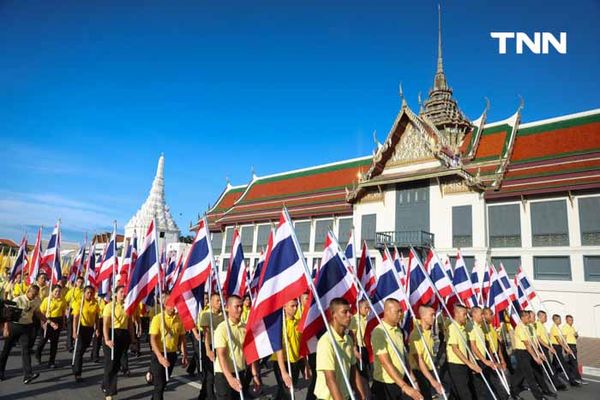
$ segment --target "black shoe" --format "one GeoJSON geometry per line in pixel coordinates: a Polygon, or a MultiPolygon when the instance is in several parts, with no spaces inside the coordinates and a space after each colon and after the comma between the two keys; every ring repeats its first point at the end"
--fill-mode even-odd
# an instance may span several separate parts
{"type": "Polygon", "coordinates": [[[2,374],[4,373],[0,374],[0,381],[4,381],[6,379],[4,374],[2,374]]]}
{"type": "Polygon", "coordinates": [[[56,369],[57,367],[55,363],[49,363],[48,368],[51,369],[56,369]]]}
{"type": "Polygon", "coordinates": [[[25,377],[23,381],[24,384],[28,384],[39,377],[39,373],[35,373],[28,377],[25,377]]]}
{"type": "Polygon", "coordinates": [[[83,381],[82,377],[80,375],[76,375],[74,376],[75,382],[79,383],[83,381]]]}
{"type": "Polygon", "coordinates": [[[567,386],[564,384],[558,384],[557,383],[556,388],[561,391],[565,391],[568,390],[567,386]]]}
{"type": "Polygon", "coordinates": [[[549,391],[545,391],[542,393],[546,396],[547,396],[551,397],[556,398],[558,397],[556,393],[549,391]]]}

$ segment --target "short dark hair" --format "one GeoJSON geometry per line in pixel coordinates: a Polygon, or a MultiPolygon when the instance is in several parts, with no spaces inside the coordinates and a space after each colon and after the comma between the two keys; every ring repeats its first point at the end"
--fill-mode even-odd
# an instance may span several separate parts
{"type": "Polygon", "coordinates": [[[454,306],[453,313],[453,315],[454,313],[455,315],[458,310],[465,310],[465,311],[467,310],[465,306],[461,304],[455,304],[454,306]]]}
{"type": "Polygon", "coordinates": [[[34,284],[30,285],[29,289],[33,289],[39,292],[40,289],[38,285],[34,284]]]}
{"type": "Polygon", "coordinates": [[[564,317],[566,318],[564,319],[569,318],[573,319],[573,316],[569,314],[568,314],[564,317]]]}
{"type": "Polygon", "coordinates": [[[560,315],[556,314],[553,314],[552,318],[553,320],[555,319],[559,319],[561,318],[560,315]]]}
{"type": "Polygon", "coordinates": [[[236,299],[242,301],[242,298],[240,296],[233,294],[231,295],[230,295],[227,299],[226,303],[229,304],[231,300],[236,299]]]}
{"type": "Polygon", "coordinates": [[[125,286],[123,285],[119,285],[115,287],[115,291],[114,291],[115,293],[119,291],[119,290],[123,288],[124,290],[125,286]]]}
{"type": "Polygon", "coordinates": [[[80,280],[84,280],[84,277],[80,276],[79,275],[76,279],[76,281],[80,280]]]}
{"type": "Polygon", "coordinates": [[[519,316],[521,317],[525,317],[523,316],[529,315],[529,311],[527,310],[522,310],[519,312],[519,316]]]}
{"type": "Polygon", "coordinates": [[[42,276],[43,276],[47,279],[48,278],[46,273],[42,272],[38,273],[38,274],[36,279],[42,276]]]}
{"type": "Polygon", "coordinates": [[[95,291],[95,287],[91,285],[88,285],[84,287],[84,291],[91,289],[91,290],[95,291]]]}
{"type": "Polygon", "coordinates": [[[539,310],[537,314],[539,318],[541,315],[546,315],[546,312],[542,310],[539,310]]]}
{"type": "Polygon", "coordinates": [[[350,305],[348,301],[345,298],[339,297],[332,299],[329,305],[329,307],[332,312],[339,307],[344,306],[348,306],[350,305]]]}

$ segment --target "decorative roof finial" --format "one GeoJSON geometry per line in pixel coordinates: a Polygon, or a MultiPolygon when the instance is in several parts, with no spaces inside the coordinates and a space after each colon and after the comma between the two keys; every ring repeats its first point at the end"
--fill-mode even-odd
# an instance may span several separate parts
{"type": "Polygon", "coordinates": [[[399,86],[399,94],[402,100],[402,108],[406,107],[407,105],[406,100],[404,96],[402,84],[400,81],[399,86]]]}
{"type": "Polygon", "coordinates": [[[518,110],[518,112],[522,111],[524,109],[525,103],[524,98],[520,95],[518,95],[518,96],[520,100],[520,104],[518,110]]]}
{"type": "Polygon", "coordinates": [[[251,167],[252,180],[256,180],[257,176],[256,175],[256,170],[254,166],[251,167]]]}
{"type": "Polygon", "coordinates": [[[373,139],[376,147],[376,151],[379,150],[380,147],[382,147],[382,145],[377,138],[377,132],[375,129],[373,132],[373,139]]]}
{"type": "Polygon", "coordinates": [[[443,68],[442,47],[442,38],[441,17],[441,5],[442,4],[438,3],[438,50],[437,69],[437,73],[443,73],[443,68]]]}

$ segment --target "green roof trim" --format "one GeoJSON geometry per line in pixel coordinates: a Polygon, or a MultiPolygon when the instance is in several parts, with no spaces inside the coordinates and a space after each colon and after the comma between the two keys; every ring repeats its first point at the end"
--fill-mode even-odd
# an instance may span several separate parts
{"type": "Polygon", "coordinates": [[[505,131],[510,131],[511,127],[509,124],[506,123],[496,126],[488,128],[484,127],[484,128],[482,132],[482,136],[485,136],[498,133],[505,131]]]}
{"type": "Polygon", "coordinates": [[[599,122],[600,122],[600,113],[569,119],[562,120],[524,128],[518,130],[517,135],[519,136],[523,136],[545,132],[555,130],[568,128],[576,126],[599,122]]]}
{"type": "Polygon", "coordinates": [[[560,158],[573,156],[576,155],[582,155],[600,152],[600,148],[591,149],[582,151],[563,152],[565,153],[553,154],[544,156],[536,157],[525,159],[513,161],[511,159],[511,165],[515,165],[532,162],[541,161],[560,158]]]}
{"type": "Polygon", "coordinates": [[[580,172],[595,171],[600,170],[600,166],[596,167],[583,167],[577,168],[565,169],[558,171],[550,171],[516,176],[512,177],[507,177],[503,179],[506,181],[514,181],[524,179],[539,177],[551,176],[556,175],[562,175],[576,173],[580,172]]]}
{"type": "Polygon", "coordinates": [[[276,176],[265,178],[260,178],[255,181],[253,185],[257,185],[279,181],[318,174],[350,168],[365,166],[371,165],[372,157],[346,162],[342,162],[331,165],[313,168],[301,171],[279,174],[276,176]]]}

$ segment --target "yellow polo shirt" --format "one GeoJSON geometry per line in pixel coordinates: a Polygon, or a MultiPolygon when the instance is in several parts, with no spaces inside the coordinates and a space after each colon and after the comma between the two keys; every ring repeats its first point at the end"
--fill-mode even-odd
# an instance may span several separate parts
{"type": "Polygon", "coordinates": [[[249,312],[250,312],[250,308],[245,306],[243,306],[242,315],[241,314],[241,319],[245,324],[248,320],[249,312]]]}
{"type": "Polygon", "coordinates": [[[394,383],[393,379],[389,375],[385,370],[378,356],[382,354],[387,353],[393,365],[397,370],[401,376],[405,376],[405,371],[402,365],[403,360],[399,359],[393,347],[394,345],[404,360],[405,356],[405,350],[402,331],[399,327],[390,325],[383,321],[371,332],[371,344],[374,357],[373,379],[385,383],[394,383]],[[391,344],[386,335],[386,330],[392,342],[391,344]]]}
{"type": "Polygon", "coordinates": [[[514,333],[514,341],[513,345],[516,350],[526,350],[525,342],[529,342],[530,338],[529,329],[524,323],[520,322],[516,327],[514,333]]]}
{"type": "Polygon", "coordinates": [[[100,313],[100,307],[95,298],[90,301],[84,299],[83,308],[81,308],[81,299],[73,303],[72,310],[74,316],[80,315],[81,310],[81,316],[80,325],[87,327],[94,327],[96,321],[100,313]]]}
{"type": "MultiPolygon", "coordinates": [[[[129,319],[125,311],[124,304],[117,302],[115,303],[114,326],[115,329],[128,329],[128,321],[129,319]]],[[[112,313],[112,301],[105,305],[103,311],[103,315],[102,313],[104,319],[111,319],[112,313]]]]}
{"type": "Polygon", "coordinates": [[[349,328],[353,333],[356,339],[357,347],[365,347],[364,337],[366,328],[367,319],[358,313],[352,317],[351,322],[349,328]],[[359,326],[360,328],[360,335],[359,332],[359,326]]]}
{"type": "Polygon", "coordinates": [[[549,345],[550,343],[550,339],[547,331],[545,327],[540,321],[536,321],[535,323],[535,327],[536,335],[538,339],[541,343],[545,345],[549,345]]]}
{"type": "MultiPolygon", "coordinates": [[[[481,326],[482,325],[472,322],[474,323],[469,324],[468,331],[468,337],[470,342],[475,342],[475,345],[485,360],[486,358],[486,352],[485,335],[481,326]]],[[[474,353],[475,359],[480,359],[475,355],[474,353]]]]}
{"type": "Polygon", "coordinates": [[[434,343],[431,329],[425,330],[421,327],[422,336],[416,328],[412,331],[409,337],[409,362],[411,370],[420,370],[418,361],[418,357],[420,356],[429,370],[433,370],[433,366],[431,358],[433,355],[433,345],[434,343]],[[427,348],[428,352],[425,349],[427,348]]]}
{"type": "Polygon", "coordinates": [[[15,298],[21,295],[26,293],[29,287],[29,284],[28,286],[24,280],[23,282],[21,282],[15,283],[12,292],[12,298],[15,298]]]}
{"type": "MultiPolygon", "coordinates": [[[[235,362],[235,364],[240,372],[246,369],[245,358],[243,354],[243,345],[246,332],[246,327],[245,323],[241,321],[236,324],[229,320],[233,344],[232,348],[235,362]]],[[[226,322],[222,321],[214,331],[214,341],[213,341],[215,349],[222,348],[226,348],[226,359],[230,370],[233,374],[234,370],[233,363],[231,359],[230,348],[230,343],[228,339],[227,326],[226,322]]],[[[216,357],[214,365],[214,369],[215,373],[219,372],[223,372],[220,362],[219,357],[216,357]]]]}
{"type": "MultiPolygon", "coordinates": [[[[286,323],[285,332],[282,332],[282,339],[283,353],[284,360],[287,360],[286,354],[289,355],[289,359],[290,363],[294,363],[300,360],[300,333],[298,330],[298,325],[299,321],[294,318],[290,319],[286,317],[286,323]],[[286,353],[285,342],[285,338],[283,335],[287,336],[288,350],[286,353]]],[[[274,353],[271,357],[271,361],[277,361],[277,357],[274,353]]]]}
{"type": "Polygon", "coordinates": [[[44,298],[41,303],[40,308],[41,312],[48,317],[53,318],[63,317],[66,313],[67,303],[63,299],[59,298],[58,299],[51,297],[49,303],[49,298],[44,298]],[[47,304],[50,303],[50,305],[47,304]]]}
{"type": "Polygon", "coordinates": [[[499,337],[498,333],[491,324],[488,323],[483,326],[483,331],[485,335],[485,338],[489,346],[490,351],[493,353],[497,353],[499,349],[499,337]]]}
{"type": "Polygon", "coordinates": [[[181,337],[186,333],[179,315],[174,312],[172,316],[165,312],[162,312],[154,316],[151,322],[149,331],[150,335],[157,335],[159,350],[162,354],[163,348],[162,338],[164,333],[166,352],[177,352],[181,337]],[[161,318],[164,314],[164,331],[163,328],[163,324],[161,318]]]}
{"type": "Polygon", "coordinates": [[[99,318],[103,319],[104,309],[106,305],[106,301],[102,298],[97,298],[97,300],[99,308],[99,318]]]}
{"type": "Polygon", "coordinates": [[[447,353],[447,360],[449,363],[458,364],[464,365],[464,362],[459,359],[452,349],[452,345],[457,345],[459,349],[465,357],[468,357],[468,353],[466,347],[467,338],[467,334],[464,326],[460,325],[457,323],[451,323],[448,327],[447,353]]]}
{"type": "Polygon", "coordinates": [[[14,301],[18,308],[22,309],[21,317],[17,322],[21,324],[25,325],[33,323],[33,316],[35,312],[39,309],[41,301],[38,297],[34,298],[33,300],[29,300],[25,294],[24,294],[14,299],[14,301]]]}
{"type": "MultiPolygon", "coordinates": [[[[204,330],[210,331],[210,316],[211,312],[208,310],[203,310],[200,314],[198,321],[198,328],[202,331],[206,331],[204,330]]],[[[223,314],[220,312],[218,313],[212,312],[212,321],[213,330],[217,328],[224,320],[223,314]]]]}
{"type": "Polygon", "coordinates": [[[574,327],[565,323],[562,327],[561,330],[567,344],[570,345],[576,345],[577,343],[577,332],[574,327]]]}
{"type": "Polygon", "coordinates": [[[560,341],[561,335],[559,329],[559,327],[555,324],[553,324],[550,330],[550,340],[552,345],[560,345],[560,341]]]}
{"type": "Polygon", "coordinates": [[[47,285],[43,286],[39,286],[39,289],[38,296],[40,299],[47,298],[49,294],[49,286],[47,285]]]}
{"type": "Polygon", "coordinates": [[[335,379],[341,392],[343,398],[348,398],[349,394],[345,385],[341,367],[345,370],[348,377],[352,366],[356,364],[356,360],[354,352],[354,343],[350,335],[345,334],[342,338],[336,331],[332,329],[332,333],[339,351],[342,362],[342,367],[338,364],[333,345],[332,340],[328,333],[323,334],[319,340],[317,345],[316,362],[317,375],[314,393],[317,399],[326,400],[332,400],[333,398],[330,394],[326,381],[324,371],[334,371],[335,375],[335,379]]]}
{"type": "Polygon", "coordinates": [[[80,304],[82,303],[80,301],[83,296],[83,288],[82,288],[73,287],[68,290],[66,294],[65,299],[68,305],[71,309],[71,314],[74,315],[74,306],[76,302],[80,304]]]}

